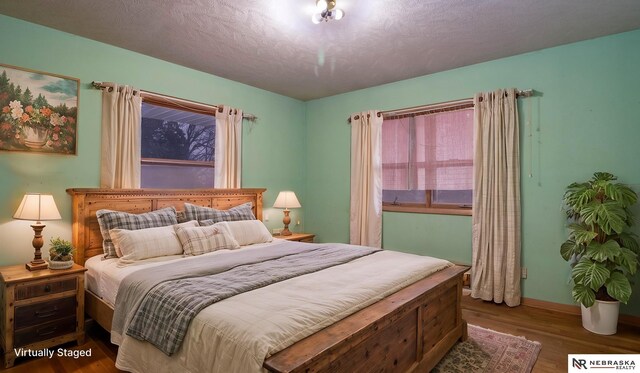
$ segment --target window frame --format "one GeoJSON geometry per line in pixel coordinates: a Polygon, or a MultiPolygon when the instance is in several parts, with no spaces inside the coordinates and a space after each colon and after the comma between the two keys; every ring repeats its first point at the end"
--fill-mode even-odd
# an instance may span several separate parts
{"type": "Polygon", "coordinates": [[[398,203],[382,202],[383,211],[392,212],[399,212],[418,213],[433,214],[456,215],[472,216],[472,207],[467,205],[447,204],[437,204],[432,202],[432,190],[425,190],[426,196],[426,204],[414,203],[398,203]]]}
{"type": "MultiPolygon", "coordinates": [[[[382,208],[383,212],[417,213],[429,214],[456,215],[469,216],[473,215],[472,206],[468,205],[433,203],[433,190],[425,190],[426,203],[412,203],[382,202],[382,208]]],[[[466,109],[474,108],[473,98],[471,98],[456,101],[433,104],[405,110],[397,110],[382,114],[385,120],[419,116],[466,109]]],[[[410,138],[410,148],[415,140],[415,136],[410,138]]],[[[445,164],[453,161],[439,161],[435,162],[445,164]]]]}
{"type": "MultiPolygon", "coordinates": [[[[142,103],[145,103],[166,108],[201,114],[209,115],[215,118],[218,108],[212,107],[210,110],[202,107],[203,105],[195,102],[191,102],[182,99],[178,102],[169,97],[165,98],[154,94],[141,94],[142,103]]],[[[180,160],[176,159],[150,158],[145,158],[141,157],[140,165],[165,165],[172,166],[195,167],[211,168],[215,169],[215,159],[211,161],[180,160]]],[[[214,189],[214,184],[209,187],[214,189]]],[[[142,116],[140,125],[142,126],[142,116]]],[[[215,147],[215,137],[214,139],[214,149],[215,147]]]]}

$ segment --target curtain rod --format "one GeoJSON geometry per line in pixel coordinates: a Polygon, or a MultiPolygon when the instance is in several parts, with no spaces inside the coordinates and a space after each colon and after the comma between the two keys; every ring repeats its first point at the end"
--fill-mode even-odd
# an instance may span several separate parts
{"type": "MultiPolygon", "coordinates": [[[[187,105],[188,108],[197,108],[208,111],[216,111],[220,109],[220,106],[216,105],[212,105],[194,101],[191,101],[171,96],[143,90],[139,90],[141,97],[147,97],[153,99],[163,100],[174,103],[187,105]]],[[[96,89],[110,88],[114,87],[115,83],[109,82],[93,81],[91,84],[92,87],[96,89]]],[[[250,121],[255,121],[258,119],[255,115],[247,113],[243,113],[243,119],[246,119],[250,121]]]]}
{"type": "MultiPolygon", "coordinates": [[[[383,111],[379,111],[384,116],[395,116],[407,114],[417,113],[421,111],[428,111],[433,110],[435,111],[446,107],[459,106],[463,106],[471,104],[473,107],[473,98],[468,98],[464,99],[444,102],[435,104],[416,106],[407,108],[383,111]]],[[[534,95],[535,91],[532,89],[528,89],[524,90],[516,90],[516,98],[525,97],[530,97],[534,95]]],[[[347,118],[347,122],[351,123],[351,117],[347,118]]]]}

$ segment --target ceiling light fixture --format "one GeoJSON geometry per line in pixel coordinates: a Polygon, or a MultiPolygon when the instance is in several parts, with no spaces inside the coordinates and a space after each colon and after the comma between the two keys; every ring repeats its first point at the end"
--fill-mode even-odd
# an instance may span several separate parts
{"type": "Polygon", "coordinates": [[[314,24],[318,24],[323,21],[327,22],[330,20],[338,20],[342,19],[344,15],[344,11],[336,7],[336,0],[316,0],[316,13],[314,13],[311,19],[314,24]]]}

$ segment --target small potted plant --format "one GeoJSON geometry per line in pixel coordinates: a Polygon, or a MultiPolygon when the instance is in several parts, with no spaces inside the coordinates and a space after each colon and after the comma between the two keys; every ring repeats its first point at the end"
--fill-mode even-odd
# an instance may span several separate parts
{"type": "Polygon", "coordinates": [[[67,269],[72,267],[74,262],[73,261],[72,253],[74,249],[70,242],[57,237],[58,238],[52,238],[50,242],[51,248],[50,246],[49,253],[50,256],[49,261],[49,269],[67,269]]]}
{"type": "Polygon", "coordinates": [[[591,332],[608,335],[616,333],[620,302],[627,303],[632,293],[631,284],[639,266],[638,257],[640,250],[636,236],[628,230],[633,224],[633,217],[629,208],[637,202],[637,194],[625,184],[615,182],[618,178],[609,173],[596,172],[590,181],[569,185],[564,196],[565,209],[568,221],[569,238],[561,247],[561,256],[571,264],[572,293],[575,301],[581,304],[583,327],[591,332]]]}

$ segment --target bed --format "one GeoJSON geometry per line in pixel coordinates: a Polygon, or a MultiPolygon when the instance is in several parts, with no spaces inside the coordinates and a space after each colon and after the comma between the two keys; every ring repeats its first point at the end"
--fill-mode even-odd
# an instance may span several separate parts
{"type": "MultiPolygon", "coordinates": [[[[260,368],[272,372],[365,372],[373,370],[388,372],[425,372],[433,368],[437,363],[458,340],[466,338],[466,324],[461,315],[462,276],[467,268],[459,266],[449,266],[409,285],[401,288],[350,315],[332,323],[281,350],[269,353],[260,368]]],[[[170,206],[180,210],[185,202],[220,209],[226,209],[248,202],[253,203],[253,212],[257,219],[262,219],[262,189],[170,190],[143,190],[68,189],[73,201],[73,243],[76,248],[75,262],[84,265],[88,259],[103,254],[101,236],[95,212],[104,208],[135,213],[147,212],[170,206]]],[[[112,328],[113,308],[105,294],[98,295],[87,289],[85,308],[90,317],[109,332],[112,328]]],[[[88,284],[96,278],[86,280],[88,284]]]]}

